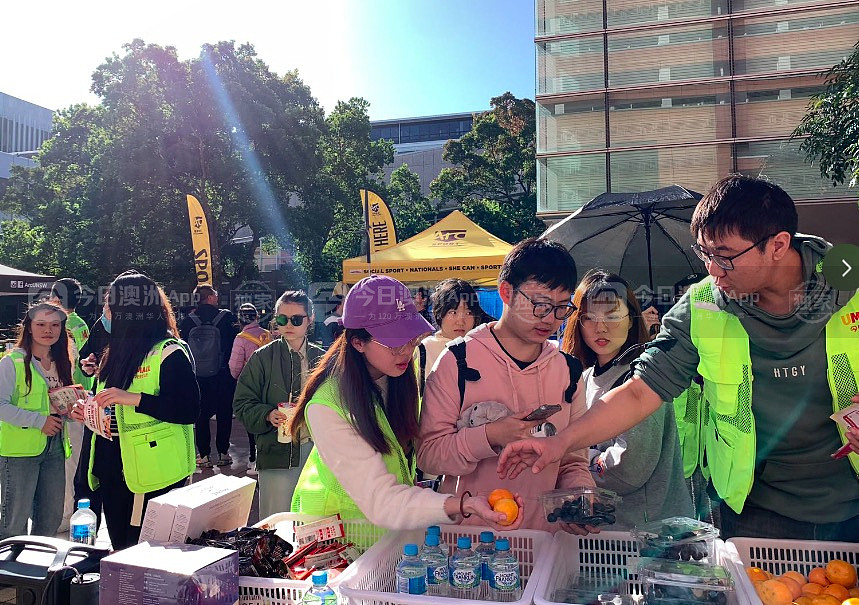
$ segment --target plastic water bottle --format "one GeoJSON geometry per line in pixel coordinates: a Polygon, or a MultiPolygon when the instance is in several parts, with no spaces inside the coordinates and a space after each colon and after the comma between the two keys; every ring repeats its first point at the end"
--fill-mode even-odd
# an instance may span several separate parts
{"type": "Polygon", "coordinates": [[[431,596],[447,596],[449,584],[448,577],[448,556],[438,547],[438,536],[431,534],[426,537],[424,547],[422,551],[420,559],[426,569],[426,582],[427,594],[431,596]]]}
{"type": "Polygon", "coordinates": [[[406,544],[403,548],[403,552],[404,556],[397,566],[396,573],[397,592],[401,593],[422,595],[427,593],[427,588],[426,581],[427,569],[425,565],[418,556],[418,548],[416,544],[406,544]]]}
{"type": "Polygon", "coordinates": [[[450,561],[449,567],[450,589],[450,597],[474,600],[479,600],[480,585],[482,576],[479,557],[472,548],[471,538],[467,536],[460,536],[457,541],[457,547],[450,561]]]}
{"type": "Polygon", "coordinates": [[[481,585],[480,589],[481,599],[487,599],[488,595],[490,574],[489,565],[490,560],[495,553],[495,541],[494,534],[490,531],[484,531],[479,534],[479,543],[475,550],[480,560],[481,566],[481,585]]]}
{"type": "Polygon", "coordinates": [[[495,553],[489,563],[490,574],[489,589],[489,599],[498,602],[511,602],[519,600],[522,595],[520,570],[519,563],[515,556],[510,550],[509,540],[505,538],[499,538],[495,543],[495,553]]]}
{"type": "Polygon", "coordinates": [[[70,541],[90,545],[94,545],[96,540],[96,532],[97,518],[94,512],[90,508],[90,499],[80,499],[77,505],[77,509],[70,519],[70,541]]]}
{"type": "Polygon", "coordinates": [[[312,575],[312,586],[303,596],[301,603],[304,605],[337,605],[337,598],[335,593],[327,584],[328,576],[327,571],[315,571],[312,575]]]}
{"type": "Polygon", "coordinates": [[[428,535],[433,534],[438,536],[438,545],[442,552],[448,557],[451,555],[450,548],[443,540],[441,533],[440,526],[436,525],[428,526],[426,533],[428,535]]]}

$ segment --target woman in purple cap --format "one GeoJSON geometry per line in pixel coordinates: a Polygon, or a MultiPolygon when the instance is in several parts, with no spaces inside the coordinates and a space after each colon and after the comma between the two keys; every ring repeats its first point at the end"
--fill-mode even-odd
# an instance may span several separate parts
{"type": "Polygon", "coordinates": [[[304,424],[310,429],[315,445],[298,481],[292,502],[292,511],[325,516],[339,513],[342,519],[366,519],[374,525],[390,529],[411,529],[459,521],[464,516],[477,515],[499,531],[519,528],[522,518],[521,512],[512,525],[500,526],[506,515],[491,510],[486,499],[465,494],[461,498],[413,486],[414,466],[413,442],[418,434],[419,405],[418,388],[412,356],[416,345],[434,329],[417,311],[409,291],[402,283],[388,276],[372,275],[358,282],[349,292],[344,302],[342,321],[345,329],[318,364],[304,388],[291,430],[295,436],[304,424]]]}

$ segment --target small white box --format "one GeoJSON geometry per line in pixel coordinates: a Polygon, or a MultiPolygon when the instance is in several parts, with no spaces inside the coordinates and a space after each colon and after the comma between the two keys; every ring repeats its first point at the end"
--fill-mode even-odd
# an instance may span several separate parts
{"type": "Polygon", "coordinates": [[[210,489],[192,491],[182,496],[181,502],[177,505],[170,535],[169,541],[184,543],[187,537],[196,538],[204,531],[214,529],[222,531],[228,531],[247,524],[256,485],[256,480],[246,477],[218,475],[206,480],[214,483],[210,489]]]}

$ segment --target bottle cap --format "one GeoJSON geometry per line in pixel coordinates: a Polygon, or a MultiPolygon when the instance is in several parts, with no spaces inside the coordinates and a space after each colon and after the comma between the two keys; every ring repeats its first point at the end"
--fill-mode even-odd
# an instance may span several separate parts
{"type": "Polygon", "coordinates": [[[439,536],[432,534],[427,534],[425,541],[425,545],[435,547],[439,545],[439,536]]]}
{"type": "Polygon", "coordinates": [[[470,549],[472,545],[471,537],[467,536],[460,536],[457,541],[457,548],[462,549],[470,549]]]}
{"type": "Polygon", "coordinates": [[[77,508],[80,509],[89,509],[90,507],[90,500],[88,499],[79,499],[78,502],[77,508]]]}
{"type": "Polygon", "coordinates": [[[412,543],[404,545],[403,550],[404,555],[409,556],[416,556],[418,553],[418,548],[416,544],[410,544],[412,543]]]}
{"type": "Polygon", "coordinates": [[[429,534],[440,535],[440,527],[437,525],[432,525],[434,526],[429,526],[426,533],[429,534]]]}
{"type": "Polygon", "coordinates": [[[510,549],[509,540],[506,538],[500,538],[495,541],[495,547],[497,551],[509,551],[510,549]]]}
{"type": "Polygon", "coordinates": [[[312,584],[314,587],[319,586],[326,586],[328,577],[327,571],[316,571],[312,573],[312,584]]]}
{"type": "Polygon", "coordinates": [[[482,531],[479,536],[479,542],[484,543],[490,543],[494,542],[494,534],[490,531],[482,531]]]}

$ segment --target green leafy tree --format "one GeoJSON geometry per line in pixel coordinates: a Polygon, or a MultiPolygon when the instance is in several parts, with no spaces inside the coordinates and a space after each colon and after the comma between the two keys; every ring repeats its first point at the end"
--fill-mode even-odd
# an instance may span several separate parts
{"type": "Polygon", "coordinates": [[[393,215],[399,242],[407,239],[430,227],[434,222],[436,210],[430,200],[422,194],[419,175],[410,170],[407,164],[403,164],[392,172],[387,188],[386,199],[393,215]]]}
{"type": "Polygon", "coordinates": [[[545,226],[536,216],[536,138],[535,105],[532,100],[516,98],[508,92],[489,101],[492,109],[474,117],[472,130],[459,139],[450,141],[446,144],[443,158],[455,167],[443,169],[431,185],[432,196],[444,202],[458,202],[464,213],[495,235],[511,242],[541,233],[545,226]]]}
{"type": "Polygon", "coordinates": [[[821,175],[831,181],[834,187],[847,181],[853,187],[859,180],[859,43],[851,55],[832,68],[827,74],[825,90],[812,98],[807,113],[793,133],[793,137],[807,137],[802,140],[800,147],[806,154],[808,161],[818,163],[821,175]]]}

